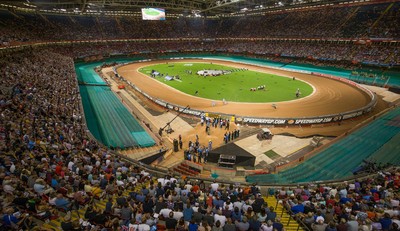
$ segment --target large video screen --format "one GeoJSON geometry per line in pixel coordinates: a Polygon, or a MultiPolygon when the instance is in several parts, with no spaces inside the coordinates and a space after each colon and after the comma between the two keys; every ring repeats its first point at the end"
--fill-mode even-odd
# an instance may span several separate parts
{"type": "Polygon", "coordinates": [[[142,19],[145,20],[165,20],[165,9],[159,8],[143,8],[141,9],[142,13],[142,19]]]}

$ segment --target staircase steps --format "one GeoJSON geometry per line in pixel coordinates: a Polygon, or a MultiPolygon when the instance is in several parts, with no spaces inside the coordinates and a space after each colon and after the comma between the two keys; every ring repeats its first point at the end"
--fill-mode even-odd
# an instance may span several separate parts
{"type": "Polygon", "coordinates": [[[271,196],[267,197],[263,197],[265,202],[267,202],[269,208],[270,206],[274,207],[276,214],[277,212],[277,217],[279,217],[281,218],[281,222],[284,226],[285,230],[295,231],[300,230],[302,231],[306,229],[304,229],[299,225],[297,221],[292,218],[291,217],[287,212],[285,208],[284,208],[280,202],[279,204],[277,200],[274,196],[271,196]]]}
{"type": "Polygon", "coordinates": [[[184,175],[192,176],[196,176],[197,175],[196,172],[189,169],[181,166],[176,166],[178,167],[174,167],[174,171],[178,172],[184,175]]]}
{"type": "Polygon", "coordinates": [[[195,169],[184,162],[181,162],[181,163],[177,165],[172,168],[173,170],[174,171],[187,176],[197,176],[201,174],[200,170],[195,169]]]}

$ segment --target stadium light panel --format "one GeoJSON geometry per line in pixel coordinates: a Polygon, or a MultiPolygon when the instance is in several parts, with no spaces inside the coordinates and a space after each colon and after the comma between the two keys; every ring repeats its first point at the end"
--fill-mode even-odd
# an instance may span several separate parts
{"type": "Polygon", "coordinates": [[[165,20],[166,18],[165,9],[159,8],[143,8],[141,9],[142,13],[142,20],[165,20]]]}

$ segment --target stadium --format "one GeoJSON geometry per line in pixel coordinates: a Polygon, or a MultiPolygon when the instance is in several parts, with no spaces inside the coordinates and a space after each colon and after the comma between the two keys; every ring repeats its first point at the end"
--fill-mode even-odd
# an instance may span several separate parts
{"type": "Polygon", "coordinates": [[[400,0],[169,0],[140,1],[130,0],[0,0],[0,176],[1,230],[230,230],[239,231],[274,230],[343,231],[400,230],[399,194],[400,174],[400,0]]]}

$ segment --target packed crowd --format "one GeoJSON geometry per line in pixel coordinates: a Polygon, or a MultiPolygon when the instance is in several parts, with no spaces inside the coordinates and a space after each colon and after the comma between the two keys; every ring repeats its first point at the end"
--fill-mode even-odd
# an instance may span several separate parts
{"type": "MultiPolygon", "coordinates": [[[[42,51],[27,50],[2,55],[0,59],[0,107],[1,111],[0,128],[0,180],[2,185],[1,196],[1,202],[2,214],[7,214],[2,221],[9,226],[13,223],[28,230],[34,226],[32,219],[24,215],[20,221],[15,220],[15,216],[21,215],[23,211],[19,211],[19,206],[25,207],[30,199],[38,199],[38,195],[53,193],[58,187],[68,184],[64,176],[65,170],[58,166],[56,175],[54,167],[59,163],[64,163],[67,156],[82,157],[85,149],[91,149],[95,144],[86,137],[86,127],[82,125],[82,113],[79,102],[80,98],[72,59],[56,53],[50,53],[42,51]],[[53,188],[45,184],[43,180],[53,181],[53,188]]],[[[45,208],[50,202],[39,200],[33,202],[31,209],[35,210],[35,202],[40,211],[37,213],[48,212],[45,208]]],[[[51,202],[56,203],[57,196],[52,194],[51,202]]],[[[75,167],[83,169],[83,164],[75,167]]]]}
{"type": "Polygon", "coordinates": [[[147,41],[149,42],[144,41],[142,42],[129,42],[107,43],[98,43],[78,44],[58,46],[47,46],[46,49],[50,51],[59,53],[68,56],[75,58],[80,58],[89,56],[102,55],[103,57],[107,57],[111,55],[136,55],[149,56],[153,53],[160,53],[184,51],[198,50],[198,51],[202,50],[203,45],[199,42],[172,41],[147,41]]]}
{"type": "Polygon", "coordinates": [[[235,42],[225,45],[219,44],[217,49],[222,50],[236,52],[250,53],[262,55],[264,54],[269,55],[275,55],[281,57],[286,57],[307,58],[315,60],[325,60],[346,61],[363,62],[373,64],[385,63],[388,64],[399,64],[400,62],[397,58],[391,56],[398,54],[400,48],[396,47],[375,46],[357,45],[352,43],[344,44],[340,44],[335,42],[331,43],[319,43],[315,42],[311,43],[301,42],[275,41],[255,41],[253,42],[235,42]]]}
{"type": "Polygon", "coordinates": [[[1,12],[0,22],[0,43],[34,41],[115,39],[126,38],[184,38],[197,37],[204,38],[239,37],[259,37],[320,38],[400,38],[399,13],[400,3],[396,2],[391,7],[390,3],[365,5],[361,6],[333,7],[325,7],[301,10],[274,12],[259,16],[250,16],[219,18],[169,18],[165,21],[144,21],[139,18],[127,17],[100,17],[80,16],[74,17],[37,14],[18,14],[17,18],[15,14],[1,12]]]}
{"type": "Polygon", "coordinates": [[[38,51],[27,50],[3,55],[0,59],[0,75],[1,97],[0,101],[1,111],[1,138],[0,149],[3,153],[10,154],[15,151],[17,156],[22,157],[28,152],[43,149],[45,145],[59,149],[64,148],[58,145],[59,140],[63,142],[66,148],[71,149],[72,146],[82,145],[86,137],[84,125],[82,127],[82,114],[79,105],[80,98],[77,86],[77,82],[74,71],[74,64],[72,59],[56,53],[50,53],[46,51],[38,51]]]}
{"type": "Polygon", "coordinates": [[[179,40],[165,41],[161,41],[144,40],[140,42],[92,43],[57,45],[48,50],[75,58],[93,55],[107,56],[121,54],[148,54],[153,52],[162,53],[189,51],[211,51],[298,58],[320,61],[344,61],[356,63],[375,64],[381,64],[389,66],[400,64],[399,47],[366,42],[368,38],[388,39],[399,38],[399,13],[400,3],[396,2],[392,4],[382,4],[347,7],[326,8],[275,13],[262,16],[253,16],[213,19],[199,18],[187,18],[169,19],[165,21],[143,21],[137,18],[123,17],[72,17],[49,15],[41,15],[21,14],[17,17],[4,11],[0,13],[0,44],[9,45],[18,42],[26,43],[42,41],[116,39],[127,38],[174,38],[179,40]],[[271,40],[269,41],[221,39],[225,38],[272,38],[361,38],[360,44],[335,42],[271,40]],[[196,38],[191,40],[183,39],[196,38]]]}
{"type": "Polygon", "coordinates": [[[317,231],[365,231],[382,230],[389,231],[400,230],[400,209],[399,205],[400,193],[400,173],[397,169],[390,172],[380,172],[377,178],[357,181],[337,186],[318,186],[314,188],[305,187],[293,188],[282,188],[276,192],[276,196],[286,207],[292,214],[294,218],[301,222],[310,229],[317,231]]]}
{"type": "Polygon", "coordinates": [[[392,46],[368,45],[355,45],[352,43],[343,44],[333,43],[313,43],[280,41],[219,41],[211,42],[189,41],[169,41],[159,42],[126,42],[94,44],[81,44],[58,46],[50,46],[46,47],[47,50],[76,58],[94,55],[101,55],[104,57],[121,54],[134,55],[151,56],[151,53],[174,55],[174,53],[185,52],[225,52],[260,56],[264,56],[286,62],[290,62],[293,60],[285,60],[285,58],[293,59],[294,58],[306,59],[315,63],[322,61],[345,62],[350,65],[360,63],[370,64],[399,65],[400,61],[399,55],[400,51],[400,47],[392,46]]]}

